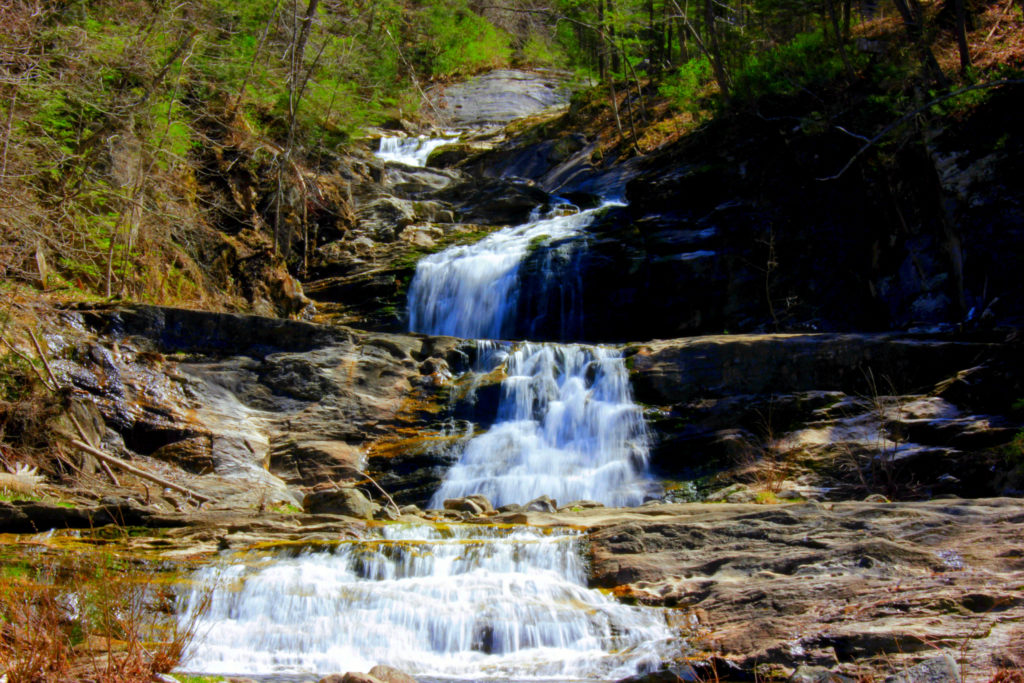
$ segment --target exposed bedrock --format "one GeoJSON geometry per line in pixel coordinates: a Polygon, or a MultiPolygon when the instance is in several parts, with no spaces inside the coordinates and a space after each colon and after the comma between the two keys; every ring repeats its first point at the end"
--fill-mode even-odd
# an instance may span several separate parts
{"type": "MultiPolygon", "coordinates": [[[[647,415],[655,440],[651,462],[657,474],[670,479],[699,480],[701,490],[685,489],[669,495],[694,498],[736,483],[785,495],[844,498],[877,493],[900,498],[945,494],[976,496],[1015,494],[1023,485],[1012,444],[1022,424],[1019,397],[1024,394],[1024,375],[1018,366],[1019,343],[1001,334],[967,336],[870,334],[735,335],[660,341],[627,346],[636,398],[648,406],[647,415]]],[[[751,501],[756,492],[742,488],[723,494],[738,502],[751,501]]]]}
{"type": "MultiPolygon", "coordinates": [[[[75,389],[82,421],[112,453],[133,454],[161,467],[177,467],[195,488],[225,500],[267,497],[299,502],[302,487],[358,478],[367,471],[401,503],[425,505],[470,438],[495,420],[503,372],[463,375],[475,355],[472,343],[448,337],[375,333],[269,318],[135,306],[65,314],[97,332],[50,343],[61,350],[57,370],[75,389]]],[[[655,476],[697,487],[669,488],[669,499],[694,499],[717,493],[732,500],[751,500],[760,488],[785,496],[848,498],[878,493],[903,499],[942,494],[986,497],[1024,488],[1011,445],[1023,423],[1018,400],[1024,395],[1018,343],[993,334],[969,336],[870,334],[814,335],[732,335],[631,344],[625,350],[636,400],[642,402],[653,438],[652,463],[655,476]],[[746,485],[750,490],[725,490],[732,485],[746,485]]],[[[364,481],[371,498],[380,495],[364,481]]]]}
{"type": "MultiPolygon", "coordinates": [[[[595,196],[624,199],[629,205],[611,210],[589,228],[590,241],[569,272],[583,293],[581,339],[619,341],[729,332],[879,330],[1017,324],[1024,318],[1019,245],[1024,227],[1024,196],[1008,179],[1021,176],[1024,138],[1011,132],[1022,94],[1008,91],[997,95],[993,104],[942,130],[925,131],[922,143],[902,148],[890,165],[856,165],[839,177],[831,179],[857,149],[848,137],[827,126],[817,133],[792,124],[791,118],[771,119],[753,116],[709,126],[670,147],[627,160],[602,159],[595,140],[576,134],[538,140],[529,133],[462,162],[461,169],[475,174],[533,180],[544,190],[580,201],[595,196]]],[[[555,325],[542,333],[548,338],[559,338],[555,325]]],[[[546,258],[542,248],[531,259],[546,258]]]]}
{"type": "MultiPolygon", "coordinates": [[[[186,469],[187,485],[226,504],[247,505],[253,501],[302,500],[296,488],[363,478],[360,472],[371,472],[400,503],[425,503],[454,457],[452,449],[477,420],[488,420],[489,387],[478,388],[470,397],[448,381],[464,369],[468,356],[463,342],[452,338],[362,333],[345,329],[253,316],[211,314],[168,308],[136,306],[75,314],[103,336],[66,340],[64,358],[54,365],[80,396],[96,407],[99,430],[109,451],[139,456],[157,468],[173,465],[186,469]]],[[[367,493],[380,495],[368,485],[367,493]]]]}
{"type": "Polygon", "coordinates": [[[708,652],[717,652],[750,675],[758,665],[820,665],[856,675],[859,667],[904,671],[915,662],[944,654],[968,658],[968,679],[985,679],[997,668],[1020,668],[1024,662],[1024,559],[1024,513],[1018,499],[997,498],[973,500],[940,500],[900,504],[855,502],[774,506],[729,505],[672,505],[645,507],[634,512],[590,510],[565,515],[564,521],[591,527],[593,583],[643,603],[680,606],[691,609],[691,644],[708,652]]]}

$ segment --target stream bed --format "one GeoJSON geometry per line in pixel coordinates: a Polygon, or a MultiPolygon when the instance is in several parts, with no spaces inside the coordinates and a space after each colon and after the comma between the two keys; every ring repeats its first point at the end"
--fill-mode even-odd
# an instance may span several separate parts
{"type": "MultiPolygon", "coordinates": [[[[269,547],[227,554],[197,573],[182,608],[184,621],[197,620],[199,636],[181,668],[185,672],[286,678],[366,670],[383,663],[426,680],[486,680],[609,681],[657,669],[680,652],[681,642],[666,610],[629,606],[589,586],[585,538],[579,531],[518,526],[395,524],[370,527],[360,539],[269,547]]],[[[586,229],[601,208],[582,211],[562,200],[553,200],[545,216],[538,210],[526,224],[501,229],[473,245],[453,247],[420,260],[409,291],[408,316],[411,331],[478,339],[479,362],[504,375],[496,419],[489,429],[468,440],[458,461],[450,468],[430,504],[439,509],[448,498],[483,494],[496,506],[524,504],[541,497],[617,506],[639,506],[657,489],[647,474],[649,438],[639,407],[633,402],[624,360],[618,350],[589,345],[501,341],[532,325],[521,325],[518,301],[526,289],[520,265],[538,247],[550,252],[528,290],[546,305],[531,308],[570,325],[578,316],[581,293],[562,267],[586,241],[586,229]]],[[[421,167],[430,151],[449,140],[384,138],[377,155],[387,162],[421,167]]]]}
{"type": "Polygon", "coordinates": [[[226,675],[301,676],[370,669],[381,662],[417,676],[462,680],[612,680],[657,666],[678,646],[663,610],[623,605],[598,590],[587,588],[585,545],[580,532],[516,526],[395,524],[379,526],[359,540],[275,546],[230,555],[198,572],[184,601],[187,619],[211,595],[210,607],[198,617],[199,640],[188,654],[182,671],[226,675]]]}

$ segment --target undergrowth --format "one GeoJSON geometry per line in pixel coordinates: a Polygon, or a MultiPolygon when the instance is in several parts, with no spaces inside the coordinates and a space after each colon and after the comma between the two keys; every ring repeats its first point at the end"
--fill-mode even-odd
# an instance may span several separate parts
{"type": "Polygon", "coordinates": [[[152,680],[155,674],[169,672],[178,664],[186,648],[196,636],[196,624],[200,611],[189,621],[181,622],[175,613],[173,589],[155,580],[154,574],[144,566],[107,553],[65,552],[44,562],[23,547],[0,575],[0,670],[10,683],[26,683],[88,679],[105,683],[132,683],[152,680]]]}

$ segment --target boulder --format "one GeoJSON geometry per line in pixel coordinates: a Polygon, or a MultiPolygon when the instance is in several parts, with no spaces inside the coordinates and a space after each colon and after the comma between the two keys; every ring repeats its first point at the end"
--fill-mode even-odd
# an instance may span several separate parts
{"type": "MultiPolygon", "coordinates": [[[[476,496],[460,498],[449,499],[443,500],[443,506],[445,510],[468,513],[474,516],[478,516],[484,513],[485,507],[475,500],[476,496]]],[[[490,503],[484,497],[484,501],[487,502],[487,506],[490,507],[490,503]]]]}
{"type": "Polygon", "coordinates": [[[384,665],[376,665],[369,671],[369,675],[374,677],[385,683],[417,683],[416,679],[401,671],[392,667],[384,665]]]}
{"type": "Polygon", "coordinates": [[[504,125],[516,119],[541,112],[548,108],[568,104],[569,93],[562,78],[534,72],[497,68],[464,81],[431,88],[426,95],[434,103],[436,115],[443,116],[445,125],[460,128],[472,128],[490,125],[504,125]]]}
{"type": "Polygon", "coordinates": [[[885,683],[961,683],[961,669],[951,655],[947,654],[942,656],[929,658],[903,671],[885,679],[885,683]]]}
{"type": "Polygon", "coordinates": [[[800,665],[788,679],[788,683],[855,683],[855,679],[843,675],[832,671],[827,668],[820,666],[800,665]]]}
{"type": "Polygon", "coordinates": [[[483,513],[495,512],[495,509],[489,499],[485,496],[481,494],[472,494],[465,497],[467,500],[471,501],[480,507],[483,513]]]}
{"type": "Polygon", "coordinates": [[[339,488],[341,489],[318,491],[307,494],[303,500],[303,508],[305,512],[312,514],[335,514],[369,520],[374,518],[374,514],[380,506],[372,502],[359,490],[355,488],[339,488]]]}
{"type": "Polygon", "coordinates": [[[392,197],[382,197],[359,207],[356,213],[359,224],[359,229],[371,236],[376,242],[395,242],[404,227],[416,222],[416,213],[413,202],[392,197]]]}
{"type": "Polygon", "coordinates": [[[457,166],[474,154],[482,150],[479,146],[468,143],[457,142],[440,146],[431,152],[426,161],[426,166],[434,168],[448,168],[457,166]]]}
{"type": "Polygon", "coordinates": [[[281,472],[281,477],[290,484],[310,486],[322,483],[332,482],[351,477],[362,468],[364,454],[361,447],[339,440],[304,439],[300,437],[273,444],[270,461],[272,471],[281,472]]]}
{"type": "Polygon", "coordinates": [[[549,497],[550,496],[543,495],[525,504],[523,508],[525,511],[555,513],[557,510],[557,502],[549,497]]]}

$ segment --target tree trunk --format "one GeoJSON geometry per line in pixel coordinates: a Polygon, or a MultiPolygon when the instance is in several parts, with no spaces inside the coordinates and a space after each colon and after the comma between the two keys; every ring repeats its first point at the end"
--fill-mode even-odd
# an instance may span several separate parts
{"type": "Polygon", "coordinates": [[[915,44],[926,77],[936,85],[945,86],[947,81],[926,39],[923,23],[923,12],[917,0],[894,0],[895,7],[901,16],[908,38],[915,44]]]}
{"type": "Polygon", "coordinates": [[[852,83],[856,76],[852,64],[846,51],[846,47],[844,41],[844,36],[840,28],[839,16],[836,9],[835,0],[825,0],[827,12],[832,26],[837,48],[848,79],[852,83]]]}
{"type": "Polygon", "coordinates": [[[956,31],[960,60],[961,74],[966,76],[967,72],[971,65],[971,61],[967,39],[967,15],[965,5],[965,0],[954,0],[956,13],[956,31]]]}
{"type": "Polygon", "coordinates": [[[714,0],[704,0],[704,12],[705,30],[708,36],[708,49],[716,81],[719,86],[724,100],[729,101],[730,93],[727,74],[722,59],[715,20],[714,0]]]}

